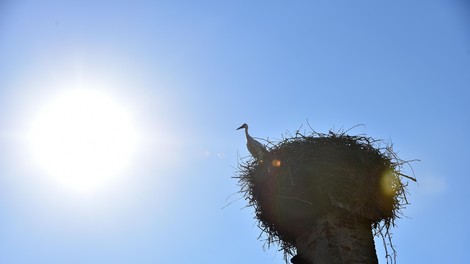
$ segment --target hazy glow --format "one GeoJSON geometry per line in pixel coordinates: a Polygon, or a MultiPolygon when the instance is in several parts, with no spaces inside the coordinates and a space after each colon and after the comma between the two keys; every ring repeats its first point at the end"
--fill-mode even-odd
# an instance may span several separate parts
{"type": "Polygon", "coordinates": [[[67,186],[79,190],[91,190],[103,185],[128,166],[136,147],[137,135],[129,112],[110,97],[102,93],[88,90],[77,90],[64,93],[56,97],[39,111],[32,125],[29,137],[31,149],[35,163],[54,179],[67,186]]]}
{"type": "Polygon", "coordinates": [[[275,167],[280,167],[281,165],[281,161],[277,159],[273,159],[272,162],[272,166],[275,167]]]}
{"type": "Polygon", "coordinates": [[[396,175],[391,170],[387,170],[382,176],[381,181],[381,188],[383,193],[388,196],[393,196],[398,188],[400,184],[400,181],[396,175]]]}

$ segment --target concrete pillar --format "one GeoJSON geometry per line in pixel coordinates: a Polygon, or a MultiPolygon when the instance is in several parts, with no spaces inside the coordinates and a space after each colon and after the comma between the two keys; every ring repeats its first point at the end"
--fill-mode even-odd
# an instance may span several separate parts
{"type": "Polygon", "coordinates": [[[375,248],[371,225],[366,221],[360,221],[360,219],[356,219],[347,212],[342,211],[338,212],[330,212],[314,221],[311,227],[307,228],[296,240],[297,255],[292,262],[302,264],[378,264],[375,248]]]}

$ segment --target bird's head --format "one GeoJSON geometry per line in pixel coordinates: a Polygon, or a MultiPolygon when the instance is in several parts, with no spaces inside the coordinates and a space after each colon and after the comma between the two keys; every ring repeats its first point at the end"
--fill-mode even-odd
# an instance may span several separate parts
{"type": "Polygon", "coordinates": [[[243,128],[248,129],[248,125],[245,123],[238,128],[235,130],[239,130],[243,128]]]}

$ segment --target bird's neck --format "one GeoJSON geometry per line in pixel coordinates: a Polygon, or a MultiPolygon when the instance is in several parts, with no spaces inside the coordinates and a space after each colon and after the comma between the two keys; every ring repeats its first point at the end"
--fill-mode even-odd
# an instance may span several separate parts
{"type": "Polygon", "coordinates": [[[248,133],[248,128],[245,128],[245,133],[247,138],[251,137],[250,136],[248,133]]]}

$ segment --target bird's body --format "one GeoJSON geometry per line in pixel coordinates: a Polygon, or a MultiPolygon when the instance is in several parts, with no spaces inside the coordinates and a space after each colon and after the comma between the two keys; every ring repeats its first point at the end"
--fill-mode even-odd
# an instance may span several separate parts
{"type": "Polygon", "coordinates": [[[268,152],[263,144],[262,144],[251,137],[248,132],[248,126],[246,123],[236,129],[238,130],[244,128],[247,141],[247,148],[251,155],[258,161],[262,162],[265,158],[267,156],[268,152]]]}

